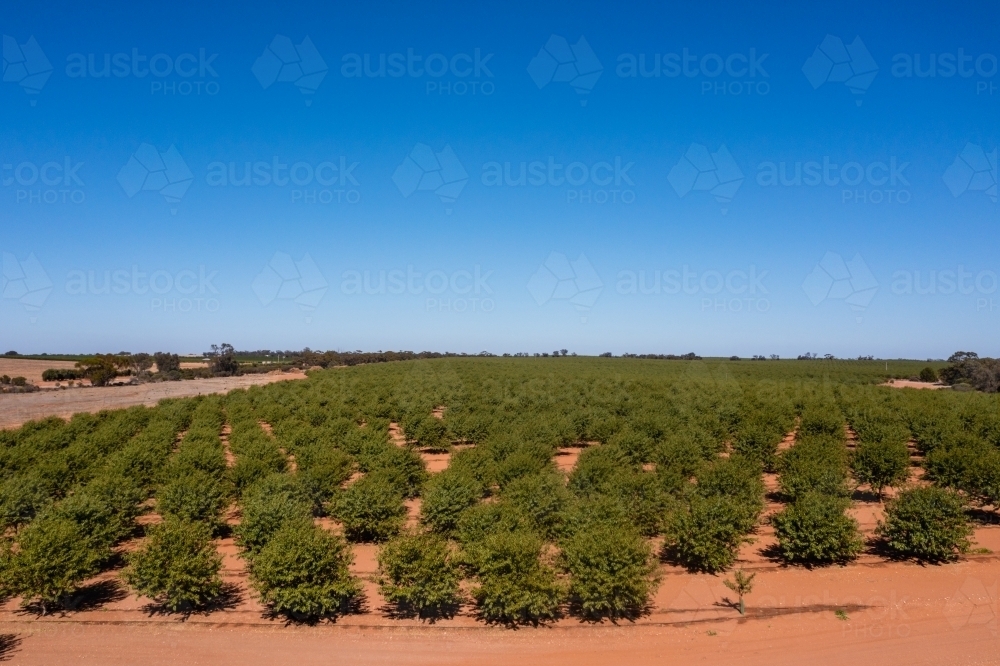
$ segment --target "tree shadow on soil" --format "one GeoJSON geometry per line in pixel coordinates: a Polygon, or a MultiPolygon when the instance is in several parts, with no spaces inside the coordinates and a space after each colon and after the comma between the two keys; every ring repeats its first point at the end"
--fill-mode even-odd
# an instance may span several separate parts
{"type": "Polygon", "coordinates": [[[156,616],[173,616],[185,621],[193,615],[208,615],[213,612],[232,609],[242,602],[243,596],[239,586],[233,583],[224,583],[219,595],[201,607],[182,608],[174,611],[164,604],[159,602],[153,602],[145,605],[141,609],[151,617],[156,616]]]}
{"type": "Polygon", "coordinates": [[[296,625],[309,626],[314,626],[324,622],[335,623],[341,616],[368,613],[369,609],[367,601],[363,595],[358,595],[337,611],[318,616],[313,616],[290,612],[284,612],[269,608],[265,609],[262,615],[266,620],[274,620],[283,619],[286,626],[296,625]]]}
{"type": "Polygon", "coordinates": [[[0,661],[7,661],[11,659],[18,650],[24,639],[15,634],[0,634],[0,661]]]}
{"type": "Polygon", "coordinates": [[[848,564],[854,559],[841,559],[829,561],[799,561],[789,562],[784,559],[779,543],[774,543],[758,550],[761,555],[769,561],[784,568],[796,566],[801,567],[808,570],[819,569],[836,566],[843,566],[848,564]]]}
{"type": "Polygon", "coordinates": [[[654,604],[650,602],[634,608],[621,609],[613,613],[600,613],[586,612],[578,600],[571,600],[568,605],[569,614],[585,624],[596,625],[607,623],[617,626],[622,621],[633,623],[640,618],[650,615],[654,609],[654,604]]]}
{"type": "Polygon", "coordinates": [[[121,601],[127,597],[128,593],[116,579],[107,579],[81,587],[73,594],[64,599],[58,604],[43,607],[40,602],[35,601],[23,606],[19,612],[40,616],[49,614],[54,611],[62,613],[69,612],[78,612],[98,609],[110,603],[121,601]]]}
{"type": "Polygon", "coordinates": [[[404,619],[419,619],[424,622],[431,624],[443,619],[451,619],[459,612],[461,605],[457,603],[445,605],[430,610],[426,609],[422,612],[407,604],[397,603],[387,603],[379,608],[379,612],[385,617],[389,619],[399,620],[404,619]]]}
{"type": "Polygon", "coordinates": [[[966,510],[967,515],[972,522],[981,525],[995,525],[1000,524],[1000,513],[993,509],[987,509],[979,507],[973,507],[966,510]]]}

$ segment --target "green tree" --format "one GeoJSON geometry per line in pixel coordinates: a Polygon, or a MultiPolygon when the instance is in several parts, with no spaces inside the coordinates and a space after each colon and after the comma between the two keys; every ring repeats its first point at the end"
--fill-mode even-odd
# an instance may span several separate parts
{"type": "Polygon", "coordinates": [[[738,595],[738,609],[741,615],[745,615],[745,596],[751,593],[753,588],[753,584],[756,574],[747,575],[742,569],[738,569],[734,574],[733,579],[727,579],[723,581],[727,588],[728,588],[738,595]]]}
{"type": "Polygon", "coordinates": [[[933,562],[953,560],[969,549],[972,529],[965,514],[962,499],[953,492],[935,487],[905,489],[897,498],[886,503],[886,519],[877,526],[876,533],[890,550],[900,556],[933,562]]]}
{"type": "Polygon", "coordinates": [[[451,533],[457,526],[459,518],[465,510],[477,503],[482,496],[482,485],[466,470],[450,468],[431,477],[424,490],[421,508],[421,522],[437,532],[445,534],[451,533]]]}
{"type": "Polygon", "coordinates": [[[868,484],[881,498],[884,488],[901,485],[909,478],[909,453],[904,442],[880,441],[878,442],[862,442],[856,449],[850,459],[851,471],[859,484],[868,484]]]}
{"type": "Polygon", "coordinates": [[[540,561],[542,541],[532,533],[520,531],[487,535],[470,555],[480,584],[472,591],[482,617],[486,622],[508,624],[535,624],[558,617],[560,605],[564,597],[564,590],[557,580],[553,569],[540,561]]]}
{"type": "Polygon", "coordinates": [[[106,560],[108,554],[106,549],[97,549],[75,522],[64,516],[41,516],[20,532],[16,551],[6,553],[4,558],[7,564],[3,577],[4,587],[10,594],[22,596],[22,603],[26,606],[35,600],[39,601],[43,614],[53,607],[67,605],[80,583],[95,573],[100,562],[106,560]]]}
{"type": "Polygon", "coordinates": [[[214,530],[221,524],[220,517],[228,502],[228,494],[220,482],[214,477],[200,470],[194,470],[190,474],[178,477],[163,486],[157,494],[157,510],[166,517],[173,517],[183,521],[203,522],[214,530]]]}
{"type": "Polygon", "coordinates": [[[686,507],[676,512],[669,521],[664,546],[665,555],[694,571],[718,572],[728,567],[735,561],[739,546],[748,540],[743,528],[746,520],[746,511],[737,500],[726,496],[713,496],[706,498],[694,496],[686,507]]]}
{"type": "Polygon", "coordinates": [[[633,619],[641,614],[649,605],[651,596],[656,587],[655,570],[651,548],[638,532],[629,527],[597,524],[574,535],[563,544],[562,561],[563,567],[570,575],[569,597],[571,609],[586,619],[595,620],[605,617],[612,619],[624,618],[633,619]]]}
{"type": "Polygon", "coordinates": [[[446,540],[437,535],[425,534],[407,534],[392,539],[380,548],[378,558],[379,570],[378,581],[383,597],[404,612],[412,612],[423,618],[431,618],[453,614],[462,600],[459,586],[460,576],[456,563],[446,540]]]}
{"type": "Polygon", "coordinates": [[[169,518],[162,523],[151,527],[148,540],[141,549],[127,555],[128,567],[123,573],[123,580],[141,595],[151,598],[173,612],[184,612],[205,607],[220,596],[223,588],[220,576],[222,557],[217,553],[208,524],[169,518]]]}
{"type": "Polygon", "coordinates": [[[337,499],[335,515],[343,523],[346,537],[352,541],[383,541],[397,534],[405,522],[406,510],[399,488],[383,475],[377,473],[367,475],[350,485],[337,499]]]}
{"type": "Polygon", "coordinates": [[[0,485],[0,529],[11,527],[17,529],[33,520],[35,516],[52,502],[47,488],[38,478],[32,475],[19,474],[9,478],[0,485]]]}
{"type": "Polygon", "coordinates": [[[560,477],[554,472],[544,473],[521,476],[512,481],[505,487],[500,496],[500,501],[509,504],[525,518],[532,530],[541,535],[552,538],[558,534],[571,498],[560,477]]]}
{"type": "Polygon", "coordinates": [[[932,368],[928,366],[924,368],[920,371],[919,377],[921,382],[936,382],[938,379],[938,373],[932,368]]]}
{"type": "Polygon", "coordinates": [[[780,512],[771,517],[771,522],[774,527],[782,557],[789,562],[820,563],[841,562],[853,559],[861,551],[863,543],[859,533],[857,521],[844,513],[850,503],[847,499],[814,492],[805,494],[780,512]]]}
{"type": "Polygon", "coordinates": [[[301,621],[308,621],[349,611],[351,602],[362,592],[360,582],[350,574],[349,567],[353,557],[349,546],[342,538],[313,525],[298,523],[287,523],[253,559],[250,570],[252,584],[259,594],[262,602],[277,612],[301,621]]]}
{"type": "Polygon", "coordinates": [[[242,505],[242,521],[234,529],[236,541],[252,559],[286,523],[312,524],[312,506],[309,500],[287,475],[274,475],[252,487],[245,496],[242,505]]]}

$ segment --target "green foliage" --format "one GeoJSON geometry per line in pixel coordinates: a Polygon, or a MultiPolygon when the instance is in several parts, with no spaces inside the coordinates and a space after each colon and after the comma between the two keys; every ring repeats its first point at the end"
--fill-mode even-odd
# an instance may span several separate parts
{"type": "Polygon", "coordinates": [[[932,368],[928,366],[924,368],[920,371],[919,376],[920,381],[927,382],[936,382],[938,379],[938,373],[932,368]]]}
{"type": "Polygon", "coordinates": [[[96,549],[78,524],[64,516],[41,516],[20,532],[17,551],[5,553],[6,566],[3,575],[3,588],[10,594],[22,596],[22,602],[26,607],[37,599],[44,614],[52,607],[68,605],[79,584],[95,573],[100,562],[107,559],[107,550],[96,549]]]}
{"type": "Polygon", "coordinates": [[[482,496],[483,490],[478,480],[463,468],[449,468],[431,477],[424,491],[421,509],[421,522],[437,532],[444,534],[450,533],[457,527],[458,521],[464,511],[477,503],[482,496]]]}
{"type": "Polygon", "coordinates": [[[353,483],[338,497],[334,514],[343,524],[346,537],[352,541],[384,541],[397,534],[404,524],[407,512],[399,488],[387,477],[379,473],[374,473],[365,476],[353,483]]]}
{"type": "Polygon", "coordinates": [[[406,448],[398,447],[384,442],[361,460],[361,468],[371,476],[378,476],[387,481],[396,489],[397,493],[407,498],[412,498],[419,495],[428,477],[424,464],[418,453],[406,448]]]}
{"type": "Polygon", "coordinates": [[[753,588],[753,582],[756,576],[756,573],[748,575],[740,568],[734,574],[732,579],[727,579],[723,581],[725,586],[737,594],[738,598],[738,609],[741,615],[745,615],[745,596],[751,593],[753,588]]]}
{"type": "Polygon", "coordinates": [[[388,602],[395,604],[402,613],[414,613],[422,618],[431,618],[453,615],[461,600],[461,594],[459,586],[460,576],[454,557],[450,551],[447,541],[437,535],[423,534],[409,534],[392,539],[380,548],[378,558],[379,568],[378,581],[382,595],[388,602]]]}
{"type": "Polygon", "coordinates": [[[668,523],[663,554],[693,571],[718,572],[730,566],[735,561],[738,547],[748,540],[744,529],[747,519],[746,508],[735,499],[725,496],[712,496],[705,498],[695,495],[687,506],[675,512],[668,523]]]}
{"type": "Polygon", "coordinates": [[[318,507],[332,499],[342,484],[348,480],[354,471],[354,460],[349,454],[337,449],[320,445],[306,448],[296,453],[298,476],[318,507]]]}
{"type": "Polygon", "coordinates": [[[245,494],[242,505],[242,518],[240,524],[234,528],[236,541],[246,552],[251,559],[264,548],[271,539],[286,523],[303,524],[312,524],[312,509],[311,502],[294,481],[286,475],[272,475],[254,486],[245,494]]]}
{"type": "Polygon", "coordinates": [[[604,445],[585,449],[579,457],[569,479],[568,487],[576,496],[584,498],[606,493],[614,478],[624,468],[630,465],[627,457],[621,449],[615,446],[604,445]]]}
{"type": "Polygon", "coordinates": [[[814,492],[805,494],[770,519],[778,539],[778,545],[782,558],[787,562],[820,563],[844,562],[854,558],[861,552],[863,544],[858,528],[858,522],[844,513],[850,504],[847,499],[814,492]]]}
{"type": "Polygon", "coordinates": [[[200,470],[194,470],[190,474],[176,478],[161,488],[157,495],[157,509],[165,517],[186,521],[205,522],[211,529],[220,525],[222,513],[228,502],[228,494],[224,486],[214,477],[200,470]]]}
{"type": "Polygon", "coordinates": [[[312,525],[291,522],[284,525],[253,560],[250,570],[252,584],[260,595],[261,601],[275,612],[287,615],[297,620],[306,621],[347,612],[351,603],[361,592],[360,582],[350,574],[349,568],[353,555],[344,539],[312,525]]]}
{"type": "Polygon", "coordinates": [[[869,484],[873,491],[881,495],[884,488],[902,484],[908,479],[909,469],[909,453],[904,442],[879,441],[877,442],[862,442],[856,449],[850,459],[851,471],[859,484],[869,484]]]}
{"type": "Polygon", "coordinates": [[[563,483],[561,477],[553,472],[522,476],[510,482],[504,489],[500,496],[500,501],[508,504],[525,518],[526,524],[537,533],[553,539],[559,532],[565,517],[565,513],[570,502],[570,495],[563,483]]]}
{"type": "Polygon", "coordinates": [[[739,456],[734,456],[727,459],[720,459],[705,467],[697,474],[697,481],[694,491],[698,496],[704,498],[727,497],[738,514],[737,528],[744,533],[752,531],[764,506],[764,486],[759,463],[739,456]]]}
{"type": "Polygon", "coordinates": [[[529,530],[526,517],[510,504],[506,503],[480,503],[464,511],[458,520],[456,534],[458,541],[468,549],[489,536],[494,534],[529,530]]]}
{"type": "Polygon", "coordinates": [[[433,450],[447,450],[450,446],[447,427],[441,419],[428,415],[420,418],[414,422],[406,424],[406,432],[407,438],[414,441],[417,446],[433,450]]]}
{"type": "Polygon", "coordinates": [[[774,469],[777,449],[783,437],[783,433],[767,424],[752,423],[740,430],[734,438],[733,445],[734,452],[745,458],[756,462],[764,469],[770,471],[774,469]]]}
{"type": "Polygon", "coordinates": [[[780,474],[779,481],[781,492],[788,500],[793,502],[799,497],[809,492],[818,492],[829,495],[847,497],[850,493],[847,474],[847,452],[841,438],[827,437],[802,438],[780,456],[778,467],[780,474]]]}
{"type": "Polygon", "coordinates": [[[131,534],[136,526],[135,520],[139,513],[139,503],[143,498],[143,492],[128,480],[112,476],[108,476],[96,480],[71,495],[54,507],[52,514],[71,520],[78,525],[94,552],[110,555],[110,547],[131,534]]]}
{"type": "Polygon", "coordinates": [[[565,590],[557,581],[554,570],[541,562],[542,541],[530,532],[519,531],[493,534],[485,537],[470,554],[479,584],[472,593],[477,603],[480,615],[486,622],[508,624],[535,624],[557,618],[565,590]]]}
{"type": "Polygon", "coordinates": [[[34,519],[51,501],[48,489],[37,477],[29,475],[16,475],[0,484],[0,529],[11,527],[18,528],[34,519]]]}
{"type": "Polygon", "coordinates": [[[649,606],[656,584],[655,573],[656,567],[649,544],[635,531],[627,527],[607,525],[596,525],[577,533],[563,544],[562,566],[572,576],[569,588],[570,608],[576,613],[587,619],[595,620],[605,617],[613,619],[623,618],[634,619],[649,606]]]}
{"type": "Polygon", "coordinates": [[[962,499],[951,491],[934,487],[906,489],[896,498],[887,503],[885,521],[879,523],[875,534],[882,539],[887,548],[899,556],[934,562],[952,560],[969,549],[972,529],[965,514],[962,499]]]}
{"type": "Polygon", "coordinates": [[[148,597],[173,612],[188,611],[207,606],[221,595],[223,587],[220,575],[222,557],[216,551],[208,524],[172,518],[150,528],[148,540],[141,549],[127,555],[128,567],[123,573],[123,579],[141,595],[148,597]]]}

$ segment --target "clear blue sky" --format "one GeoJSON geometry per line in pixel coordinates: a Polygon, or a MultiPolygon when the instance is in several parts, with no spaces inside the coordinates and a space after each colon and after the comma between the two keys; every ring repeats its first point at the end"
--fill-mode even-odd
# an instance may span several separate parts
{"type": "Polygon", "coordinates": [[[8,2],[3,9],[4,79],[0,89],[0,251],[5,254],[0,347],[28,352],[201,351],[223,340],[241,348],[398,349],[671,353],[943,357],[958,349],[1000,355],[1000,214],[996,191],[1000,98],[998,7],[994,2],[925,9],[913,3],[698,3],[624,7],[617,3],[267,3],[100,3],[8,2]]]}

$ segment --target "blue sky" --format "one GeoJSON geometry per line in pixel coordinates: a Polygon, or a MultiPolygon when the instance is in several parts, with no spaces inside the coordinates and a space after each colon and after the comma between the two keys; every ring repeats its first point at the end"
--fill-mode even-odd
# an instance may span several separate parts
{"type": "Polygon", "coordinates": [[[682,353],[943,357],[960,348],[999,355],[997,154],[1000,99],[995,3],[921,9],[911,3],[769,4],[765,10],[736,2],[625,8],[608,3],[484,3],[411,7],[403,3],[247,3],[225,8],[181,3],[156,7],[107,2],[96,9],[75,4],[11,2],[0,17],[5,67],[0,93],[0,252],[5,253],[0,346],[23,352],[200,351],[221,340],[243,348],[398,349],[682,353]]]}

